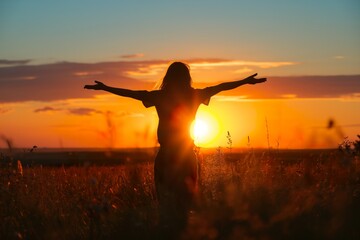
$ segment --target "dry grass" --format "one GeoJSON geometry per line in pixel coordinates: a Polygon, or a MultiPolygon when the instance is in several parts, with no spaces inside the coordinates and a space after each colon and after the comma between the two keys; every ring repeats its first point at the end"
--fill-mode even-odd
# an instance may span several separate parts
{"type": "MultiPolygon", "coordinates": [[[[196,207],[189,216],[188,226],[179,237],[183,239],[360,239],[360,161],[359,157],[330,152],[315,154],[302,152],[290,153],[251,151],[244,153],[233,153],[225,154],[219,150],[201,156],[199,194],[196,207]]],[[[83,167],[21,167],[21,174],[18,166],[5,166],[0,169],[0,239],[148,239],[161,237],[161,226],[157,225],[158,209],[153,182],[153,168],[152,163],[137,164],[106,167],[97,166],[83,167]]]]}

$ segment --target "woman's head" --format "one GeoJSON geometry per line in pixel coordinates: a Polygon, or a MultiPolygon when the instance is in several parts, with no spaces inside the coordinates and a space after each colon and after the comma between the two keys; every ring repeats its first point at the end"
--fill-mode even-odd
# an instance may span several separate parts
{"type": "Polygon", "coordinates": [[[191,82],[192,80],[190,75],[189,66],[181,62],[173,62],[169,67],[163,79],[163,81],[160,87],[160,89],[164,90],[165,89],[186,89],[191,88],[191,82]]]}

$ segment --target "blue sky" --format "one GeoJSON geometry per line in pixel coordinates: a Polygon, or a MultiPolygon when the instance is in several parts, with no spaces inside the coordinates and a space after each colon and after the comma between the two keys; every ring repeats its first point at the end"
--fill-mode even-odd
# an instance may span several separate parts
{"type": "MultiPolygon", "coordinates": [[[[117,61],[124,55],[142,53],[145,60],[164,59],[218,58],[254,61],[290,61],[304,63],[283,74],[295,75],[352,74],[360,74],[360,2],[356,0],[300,1],[55,1],[13,1],[5,0],[0,3],[0,59],[16,60],[21,59],[34,59],[33,63],[41,63],[63,61],[90,62],[117,61]]],[[[273,73],[280,76],[282,71],[273,73]]]]}

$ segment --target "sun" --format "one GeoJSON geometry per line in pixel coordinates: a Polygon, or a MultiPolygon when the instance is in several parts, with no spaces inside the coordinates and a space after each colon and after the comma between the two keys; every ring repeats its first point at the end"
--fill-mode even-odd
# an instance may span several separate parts
{"type": "Polygon", "coordinates": [[[191,126],[190,131],[191,136],[197,146],[204,147],[210,146],[212,142],[218,138],[220,130],[220,124],[215,114],[211,112],[208,110],[200,109],[202,110],[199,110],[194,121],[191,126]]]}
{"type": "Polygon", "coordinates": [[[209,128],[208,123],[200,119],[198,119],[194,121],[193,128],[192,132],[193,130],[194,139],[197,140],[204,140],[208,137],[209,133],[209,128]]]}

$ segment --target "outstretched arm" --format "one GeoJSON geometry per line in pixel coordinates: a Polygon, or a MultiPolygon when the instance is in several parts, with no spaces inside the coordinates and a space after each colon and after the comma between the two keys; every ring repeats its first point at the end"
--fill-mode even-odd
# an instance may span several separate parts
{"type": "Polygon", "coordinates": [[[121,96],[128,97],[143,101],[147,92],[148,91],[136,91],[127,89],[110,87],[106,85],[101,82],[97,81],[94,82],[97,84],[91,85],[85,85],[84,87],[85,89],[102,90],[121,96]]]}
{"type": "Polygon", "coordinates": [[[268,79],[264,78],[261,78],[257,79],[254,77],[258,74],[257,73],[255,74],[250,76],[242,80],[235,81],[231,82],[226,82],[213,86],[206,88],[207,90],[207,97],[210,97],[222,91],[229,90],[233,89],[245,84],[255,84],[264,82],[268,79]]]}

